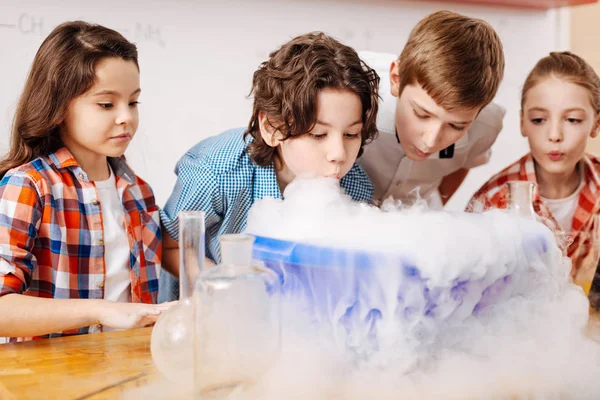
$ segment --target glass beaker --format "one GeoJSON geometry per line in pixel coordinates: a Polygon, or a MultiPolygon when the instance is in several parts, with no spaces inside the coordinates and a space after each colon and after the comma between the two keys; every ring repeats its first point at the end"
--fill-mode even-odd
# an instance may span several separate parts
{"type": "Polygon", "coordinates": [[[186,386],[192,389],[194,380],[193,373],[194,359],[193,355],[194,319],[194,305],[192,298],[194,282],[204,268],[205,250],[205,234],[204,211],[181,211],[179,215],[179,299],[178,303],[162,314],[157,321],[152,331],[151,342],[151,352],[153,360],[158,370],[169,380],[186,386]]]}
{"type": "Polygon", "coordinates": [[[195,390],[204,395],[223,395],[240,386],[249,385],[256,381],[269,370],[279,354],[281,336],[280,285],[277,275],[272,271],[252,265],[252,248],[255,237],[242,234],[220,236],[221,255],[222,263],[203,271],[197,281],[194,296],[196,314],[195,341],[195,390]]]}

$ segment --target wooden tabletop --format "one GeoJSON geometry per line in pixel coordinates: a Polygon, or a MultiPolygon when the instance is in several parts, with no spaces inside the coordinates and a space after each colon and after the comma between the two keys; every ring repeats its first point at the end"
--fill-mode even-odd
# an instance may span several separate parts
{"type": "MultiPolygon", "coordinates": [[[[94,399],[141,399],[145,400],[166,399],[190,399],[194,396],[178,385],[166,381],[154,366],[150,351],[150,341],[151,327],[134,330],[84,335],[0,345],[0,400],[27,399],[94,399]]],[[[588,334],[594,339],[600,342],[600,317],[591,319],[588,334]]]]}
{"type": "Polygon", "coordinates": [[[150,350],[150,341],[151,327],[141,329],[83,335],[0,345],[0,400],[23,399],[107,399],[140,398],[144,387],[151,387],[159,382],[165,387],[166,383],[152,361],[150,350]]]}

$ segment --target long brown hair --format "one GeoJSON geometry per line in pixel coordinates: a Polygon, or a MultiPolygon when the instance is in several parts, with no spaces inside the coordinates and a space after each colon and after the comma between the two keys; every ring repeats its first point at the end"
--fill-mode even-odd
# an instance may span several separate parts
{"type": "Polygon", "coordinates": [[[245,136],[251,135],[254,141],[248,145],[248,151],[253,161],[260,166],[267,166],[277,158],[277,150],[267,145],[260,134],[259,123],[259,112],[265,112],[273,125],[281,134],[284,140],[308,133],[316,123],[317,111],[317,97],[320,90],[327,88],[351,91],[360,97],[362,105],[362,141],[359,157],[364,145],[375,138],[377,133],[376,120],[378,105],[378,94],[379,78],[376,72],[361,60],[355,50],[321,32],[312,32],[294,38],[270,54],[268,61],[263,62],[254,74],[251,94],[254,95],[253,112],[245,136]]]}
{"type": "Polygon", "coordinates": [[[59,136],[60,126],[64,119],[70,102],[90,89],[95,81],[95,66],[99,60],[109,57],[117,57],[138,64],[138,55],[136,46],[114,30],[98,25],[91,24],[81,21],[74,21],[64,23],[56,27],[43,42],[37,52],[27,78],[24,89],[19,100],[12,127],[10,149],[8,153],[0,162],[0,179],[9,170],[55,151],[62,146],[59,136]]]}

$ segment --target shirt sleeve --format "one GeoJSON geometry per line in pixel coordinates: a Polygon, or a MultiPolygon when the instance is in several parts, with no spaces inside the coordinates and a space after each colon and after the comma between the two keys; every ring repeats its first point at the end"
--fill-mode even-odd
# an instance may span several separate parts
{"type": "Polygon", "coordinates": [[[468,203],[465,209],[466,212],[470,212],[479,213],[485,211],[491,207],[491,203],[490,199],[487,194],[483,186],[474,194],[468,203]]]}
{"type": "Polygon", "coordinates": [[[505,176],[500,174],[492,178],[481,187],[473,196],[466,207],[465,211],[470,212],[482,212],[494,208],[498,208],[502,209],[508,207],[508,192],[505,185],[506,180],[502,179],[505,176]]]}
{"type": "Polygon", "coordinates": [[[43,208],[39,192],[31,177],[22,172],[8,172],[0,182],[0,296],[12,293],[22,293],[26,291],[31,283],[31,277],[34,270],[37,266],[37,260],[33,253],[34,244],[40,227],[43,208]]]}
{"type": "Polygon", "coordinates": [[[470,129],[469,134],[476,138],[473,145],[470,149],[463,168],[470,169],[487,163],[491,156],[491,148],[503,127],[503,120],[505,113],[505,109],[497,104],[492,103],[484,108],[470,129]]]}
{"type": "Polygon", "coordinates": [[[165,206],[161,211],[160,216],[164,229],[171,238],[178,241],[178,215],[180,211],[203,211],[205,215],[205,230],[209,232],[213,228],[221,223],[224,209],[218,178],[214,172],[202,157],[195,156],[188,153],[178,163],[175,171],[177,179],[174,189],[165,206]]]}

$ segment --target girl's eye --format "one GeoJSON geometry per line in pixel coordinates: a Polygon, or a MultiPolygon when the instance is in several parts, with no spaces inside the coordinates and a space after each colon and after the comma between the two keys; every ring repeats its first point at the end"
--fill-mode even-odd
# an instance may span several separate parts
{"type": "Polygon", "coordinates": [[[581,119],[573,118],[567,118],[567,121],[573,124],[578,124],[582,122],[582,120],[581,119]]]}
{"type": "Polygon", "coordinates": [[[532,121],[531,122],[536,125],[541,124],[543,122],[543,118],[534,118],[530,120],[532,121]]]}
{"type": "Polygon", "coordinates": [[[349,139],[356,139],[360,137],[360,134],[346,133],[344,136],[349,139]]]}
{"type": "Polygon", "coordinates": [[[99,106],[105,109],[109,109],[113,107],[113,104],[111,103],[98,103],[99,106]]]}
{"type": "Polygon", "coordinates": [[[310,133],[310,136],[314,139],[318,140],[322,139],[326,137],[326,134],[320,134],[310,133]]]}
{"type": "Polygon", "coordinates": [[[135,101],[134,102],[130,102],[129,105],[129,106],[133,108],[137,107],[140,103],[141,102],[135,101]]]}

